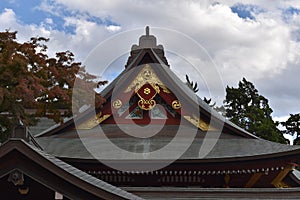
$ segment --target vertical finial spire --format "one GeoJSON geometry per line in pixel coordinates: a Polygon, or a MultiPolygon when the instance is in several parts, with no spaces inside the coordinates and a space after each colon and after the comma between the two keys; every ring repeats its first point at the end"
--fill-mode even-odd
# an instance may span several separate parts
{"type": "Polygon", "coordinates": [[[146,36],[149,36],[149,26],[146,26],[145,31],[146,29],[146,36]]]}

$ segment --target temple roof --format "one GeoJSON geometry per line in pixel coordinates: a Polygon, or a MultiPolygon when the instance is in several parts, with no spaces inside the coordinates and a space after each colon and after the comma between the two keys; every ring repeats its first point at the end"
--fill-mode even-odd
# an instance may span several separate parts
{"type": "Polygon", "coordinates": [[[161,45],[157,45],[156,37],[152,35],[150,35],[150,29],[148,25],[145,29],[145,35],[144,35],[139,38],[139,45],[133,45],[131,49],[131,51],[134,51],[140,49],[144,49],[148,48],[155,49],[162,49],[163,51],[163,46],[161,45]]]}
{"type": "Polygon", "coordinates": [[[129,58],[128,59],[127,63],[125,66],[125,68],[129,68],[135,63],[136,59],[141,58],[142,56],[142,50],[149,49],[150,49],[155,52],[156,59],[158,60],[165,65],[169,66],[168,62],[164,54],[164,47],[161,45],[157,45],[157,40],[155,36],[151,35],[150,34],[150,30],[148,26],[147,26],[145,30],[145,35],[142,35],[139,39],[139,43],[137,46],[136,44],[132,45],[129,58]]]}
{"type": "MultiPolygon", "coordinates": [[[[88,110],[75,119],[70,120],[61,126],[56,126],[36,135],[38,141],[45,151],[59,157],[85,159],[94,159],[82,144],[82,141],[89,146],[97,147],[96,143],[101,144],[102,147],[107,144],[107,138],[115,144],[130,151],[153,151],[167,144],[176,134],[179,126],[187,136],[196,131],[197,133],[191,146],[183,155],[180,159],[202,159],[207,160],[243,158],[248,159],[259,157],[272,157],[281,154],[289,154],[296,156],[295,152],[299,152],[300,147],[296,146],[291,146],[275,143],[261,139],[237,126],[222,116],[207,104],[200,98],[183,82],[176,76],[170,67],[164,55],[164,51],[162,45],[157,45],[155,36],[149,34],[149,28],[146,28],[146,34],[140,37],[139,45],[132,45],[130,56],[124,69],[119,76],[114,79],[100,94],[107,100],[102,109],[96,111],[96,116],[94,116],[94,110],[88,110]],[[161,115],[163,119],[152,119],[150,124],[142,120],[143,116],[130,116],[130,113],[136,109],[140,112],[147,113],[148,119],[159,100],[166,110],[167,116],[161,115]],[[136,134],[147,136],[147,130],[153,130],[163,120],[167,120],[162,130],[156,137],[140,138],[133,138],[128,136],[124,130],[136,134]],[[199,149],[202,143],[208,139],[215,140],[215,145],[211,147],[210,151],[204,158],[199,155],[199,149]],[[147,124],[147,129],[142,130],[136,128],[139,123],[143,125],[147,124]],[[172,103],[178,103],[179,99],[181,103],[180,108],[173,107],[172,103]],[[142,76],[146,72],[150,72],[152,76],[146,77],[142,76]],[[105,133],[105,137],[100,135],[98,127],[105,133]],[[145,92],[147,90],[152,96],[148,98],[145,92]],[[123,114],[120,110],[127,110],[128,114],[123,114]],[[80,125],[75,127],[74,120],[80,125]],[[139,102],[145,102],[140,106],[139,102]],[[167,119],[173,115],[173,119],[167,119]],[[118,118],[120,118],[120,123],[118,124],[118,118]]],[[[178,140],[178,145],[184,142],[184,136],[178,140]]],[[[99,149],[99,156],[108,156],[99,149]]],[[[139,157],[138,159],[148,159],[139,157]]]]}
{"type": "MultiPolygon", "coordinates": [[[[55,191],[58,191],[65,196],[71,199],[143,199],[94,177],[56,158],[52,155],[48,154],[20,139],[11,139],[0,146],[0,163],[1,169],[0,174],[0,178],[2,178],[11,172],[15,170],[27,176],[45,186],[55,191]]],[[[3,189],[0,194],[5,194],[3,189]]],[[[33,190],[31,193],[38,192],[33,190]]],[[[6,184],[12,184],[11,182],[6,184]]]]}
{"type": "MultiPolygon", "coordinates": [[[[98,133],[96,128],[88,130],[84,130],[70,131],[64,134],[35,138],[41,146],[43,146],[44,150],[52,155],[62,158],[87,159],[94,159],[109,158],[109,155],[118,153],[117,152],[111,153],[117,149],[110,149],[110,141],[120,148],[130,152],[147,153],[161,148],[168,144],[173,139],[167,136],[170,135],[179,128],[175,125],[168,125],[161,130],[164,135],[150,138],[119,137],[120,129],[113,125],[106,124],[101,127],[106,136],[112,134],[109,139],[105,136],[98,133]],[[93,153],[91,154],[85,147],[93,147],[93,153]],[[73,136],[78,134],[78,136],[73,136]]],[[[205,132],[199,130],[198,135],[185,153],[179,158],[181,159],[195,160],[200,159],[207,161],[226,160],[245,160],[279,156],[280,155],[292,154],[298,158],[300,154],[300,147],[276,143],[260,139],[251,139],[227,134],[223,134],[219,137],[217,132],[211,131],[209,134],[211,135],[210,140],[216,140],[216,143],[208,154],[203,157],[200,154],[200,149],[204,141],[205,132]],[[214,139],[213,135],[217,135],[214,139]]],[[[168,159],[173,159],[172,154],[175,158],[180,148],[168,152],[168,159]]],[[[178,147],[188,141],[184,138],[179,138],[175,143],[178,147]]],[[[144,160],[151,159],[148,157],[129,157],[127,156],[119,159],[139,159],[144,160]]],[[[187,135],[194,130],[189,126],[184,126],[184,131],[187,135]]],[[[123,129],[131,130],[133,125],[118,125],[123,129]]],[[[157,157],[154,159],[167,159],[163,154],[162,157],[157,157]]],[[[147,131],[145,130],[145,135],[147,135],[147,131]]]]}

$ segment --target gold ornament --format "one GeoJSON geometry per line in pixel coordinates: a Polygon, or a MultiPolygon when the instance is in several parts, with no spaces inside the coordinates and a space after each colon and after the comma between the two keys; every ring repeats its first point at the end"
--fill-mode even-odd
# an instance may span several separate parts
{"type": "Polygon", "coordinates": [[[195,126],[197,127],[203,131],[208,131],[217,130],[217,129],[211,126],[207,123],[201,119],[194,115],[190,116],[186,115],[188,116],[185,116],[183,117],[195,126]]]}
{"type": "Polygon", "coordinates": [[[103,116],[101,112],[95,115],[95,116],[84,122],[78,126],[77,125],[77,129],[91,129],[93,128],[104,121],[105,120],[111,116],[111,114],[104,114],[103,116]]]}
{"type": "Polygon", "coordinates": [[[146,110],[151,110],[156,104],[155,100],[151,99],[149,100],[141,99],[138,101],[138,105],[141,109],[146,110]]]}
{"type": "Polygon", "coordinates": [[[160,91],[159,87],[161,87],[164,93],[171,93],[158,77],[155,73],[154,71],[149,64],[146,64],[139,73],[129,86],[128,86],[124,92],[127,93],[133,90],[134,89],[136,93],[141,87],[147,83],[151,85],[157,92],[158,93],[160,93],[160,91]]]}
{"type": "Polygon", "coordinates": [[[145,88],[144,90],[144,94],[148,95],[149,93],[150,95],[151,90],[150,92],[150,88],[145,88]]]}
{"type": "Polygon", "coordinates": [[[113,103],[113,107],[116,109],[120,108],[122,105],[122,101],[120,99],[116,99],[113,103]]]}
{"type": "Polygon", "coordinates": [[[181,108],[181,104],[179,100],[174,100],[172,103],[172,108],[175,109],[180,109],[181,108]]]}

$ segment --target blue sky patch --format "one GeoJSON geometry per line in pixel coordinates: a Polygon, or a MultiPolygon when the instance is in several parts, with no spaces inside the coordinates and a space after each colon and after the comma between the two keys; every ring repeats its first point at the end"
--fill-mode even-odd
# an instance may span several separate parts
{"type": "Polygon", "coordinates": [[[292,7],[288,7],[290,8],[285,9],[283,12],[288,15],[299,15],[300,13],[300,9],[292,7]]]}
{"type": "Polygon", "coordinates": [[[18,1],[10,0],[2,0],[0,7],[0,14],[6,9],[12,9],[16,15],[18,22],[25,25],[33,24],[39,26],[43,24],[45,28],[55,30],[63,31],[70,34],[75,34],[76,26],[72,25],[66,26],[65,23],[65,17],[71,17],[77,19],[83,19],[95,23],[99,25],[118,25],[117,23],[113,22],[109,16],[104,19],[98,18],[100,17],[93,16],[86,12],[81,12],[77,10],[71,10],[61,4],[58,4],[53,1],[45,1],[50,9],[42,10],[40,6],[43,1],[37,0],[22,0],[18,1]],[[51,20],[46,20],[47,18],[51,20]],[[49,23],[51,21],[54,23],[49,23]]]}
{"type": "Polygon", "coordinates": [[[5,8],[10,9],[12,9],[15,13],[19,22],[23,23],[24,24],[39,24],[47,17],[46,13],[43,12],[36,9],[36,8],[40,3],[41,2],[36,0],[28,1],[23,0],[19,1],[3,0],[0,5],[0,9],[2,13],[3,12],[5,8]]]}
{"type": "Polygon", "coordinates": [[[289,7],[285,9],[280,10],[282,11],[282,19],[287,23],[289,23],[293,16],[295,15],[299,15],[300,13],[300,9],[292,7],[289,7]]]}
{"type": "Polygon", "coordinates": [[[247,19],[255,20],[255,14],[257,14],[263,12],[263,9],[260,7],[256,5],[244,4],[239,3],[234,5],[231,8],[232,12],[237,14],[240,18],[247,19]]]}
{"type": "MultiPolygon", "coordinates": [[[[300,9],[292,7],[289,7],[285,9],[280,10],[282,11],[282,18],[284,22],[290,24],[288,23],[293,23],[293,17],[296,15],[300,15],[300,9]]],[[[294,37],[292,38],[298,42],[300,41],[300,30],[298,27],[296,30],[292,30],[291,33],[291,35],[294,37]]]]}

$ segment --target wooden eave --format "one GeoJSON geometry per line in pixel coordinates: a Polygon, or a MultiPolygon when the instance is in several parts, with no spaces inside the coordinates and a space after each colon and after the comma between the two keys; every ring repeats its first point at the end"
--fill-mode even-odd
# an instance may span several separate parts
{"type": "MultiPolygon", "coordinates": [[[[198,164],[221,163],[224,165],[232,163],[251,162],[255,162],[259,161],[264,162],[265,160],[269,160],[274,161],[274,163],[279,160],[286,160],[290,162],[288,163],[295,163],[300,164],[300,148],[297,149],[283,152],[282,152],[267,154],[249,156],[235,157],[210,158],[193,159],[183,158],[178,159],[172,163],[198,164]]],[[[106,162],[119,163],[162,163],[164,162],[169,163],[169,160],[163,159],[143,159],[139,160],[137,159],[133,160],[129,159],[119,160],[113,160],[101,159],[106,162]]],[[[69,163],[99,163],[99,160],[95,159],[70,158],[65,157],[61,157],[59,158],[69,163]]]]}
{"type": "Polygon", "coordinates": [[[12,139],[0,146],[0,178],[8,174],[15,169],[16,169],[40,183],[53,190],[58,192],[71,199],[91,199],[139,199],[139,197],[135,196],[109,184],[93,177],[64,162],[41,151],[19,139],[12,139]]]}

